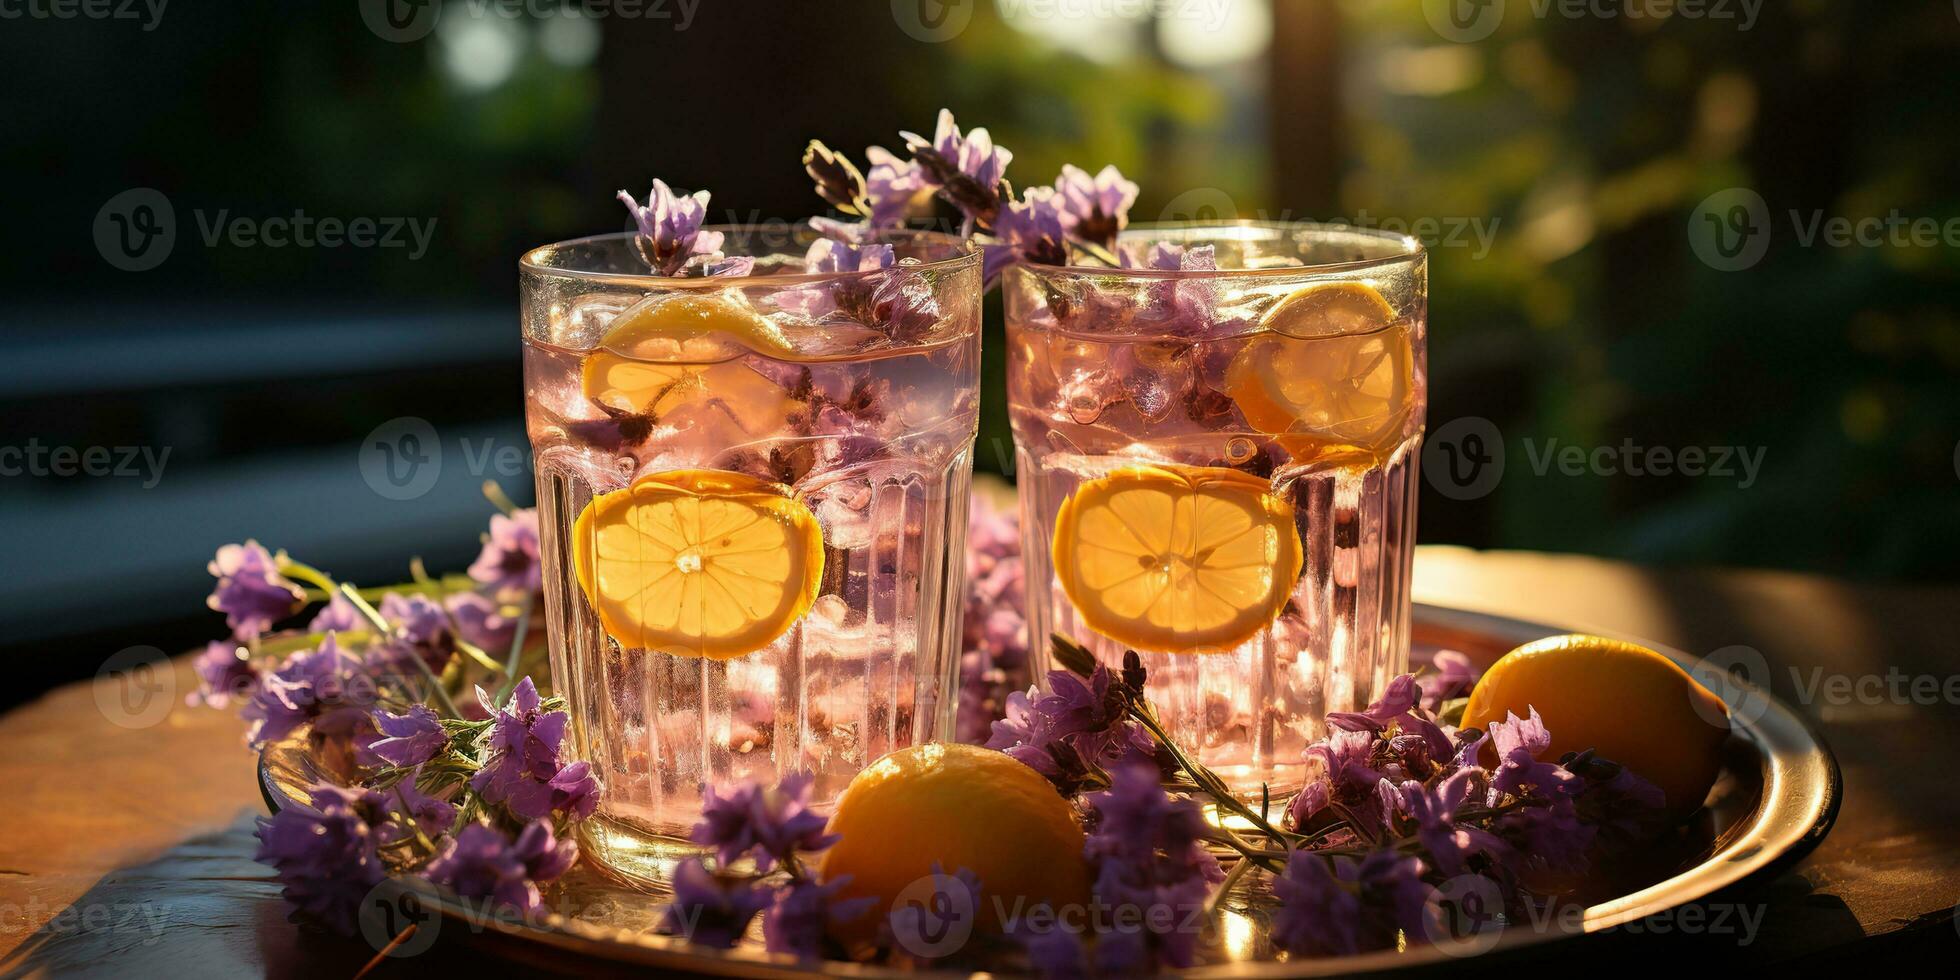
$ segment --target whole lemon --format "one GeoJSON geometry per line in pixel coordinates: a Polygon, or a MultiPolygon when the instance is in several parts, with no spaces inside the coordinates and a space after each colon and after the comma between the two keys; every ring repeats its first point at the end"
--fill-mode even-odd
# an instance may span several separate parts
{"type": "Polygon", "coordinates": [[[967,868],[981,881],[977,926],[996,934],[1002,927],[1001,917],[1045,903],[1057,910],[1087,907],[1090,886],[1083,851],[1085,838],[1071,808],[1044,776],[1000,751],[956,743],[928,743],[893,751],[859,773],[841,794],[827,831],[842,838],[823,854],[821,876],[826,882],[848,874],[851,880],[837,894],[839,901],[868,896],[877,898],[869,913],[835,929],[846,943],[870,941],[904,898],[916,899],[936,863],[948,875],[967,868]]]}
{"type": "Polygon", "coordinates": [[[1535,706],[1552,739],[1544,758],[1554,761],[1566,753],[1593,749],[1599,757],[1622,764],[1663,791],[1670,812],[1682,815],[1701,806],[1721,768],[1721,747],[1729,731],[1725,704],[1669,658],[1633,643],[1593,635],[1571,634],[1551,637],[1524,645],[1503,656],[1479,679],[1470,696],[1462,722],[1464,727],[1484,727],[1513,713],[1523,718],[1535,706]]]}

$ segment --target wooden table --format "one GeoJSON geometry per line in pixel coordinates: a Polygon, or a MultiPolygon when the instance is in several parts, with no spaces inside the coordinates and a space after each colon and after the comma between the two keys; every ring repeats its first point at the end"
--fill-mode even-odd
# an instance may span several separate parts
{"type": "MultiPolygon", "coordinates": [[[[1960,645],[1953,640],[1960,587],[1863,587],[1811,576],[1757,571],[1660,570],[1582,557],[1425,547],[1416,561],[1421,601],[1643,636],[1702,655],[1738,644],[1758,649],[1771,666],[1774,691],[1818,723],[1843,765],[1846,796],[1835,830],[1817,850],[1772,881],[1752,882],[1749,900],[1766,909],[1756,942],[1721,952],[1756,967],[1803,957],[1805,966],[1862,966],[1903,953],[1949,952],[1960,944],[1953,908],[1960,900],[1960,801],[1952,767],[1960,740],[1960,681],[1960,645]],[[1915,698],[1915,677],[1929,677],[1942,694],[1915,698]]],[[[251,820],[263,812],[239,723],[230,713],[181,705],[195,681],[181,657],[151,696],[172,698],[171,710],[149,709],[114,682],[71,685],[0,718],[0,782],[8,797],[0,827],[0,971],[8,975],[245,976],[351,976],[373,954],[369,946],[289,925],[268,872],[252,862],[251,820]]],[[[435,969],[499,971],[467,948],[445,942],[420,958],[385,963],[376,976],[403,976],[435,969]]]]}

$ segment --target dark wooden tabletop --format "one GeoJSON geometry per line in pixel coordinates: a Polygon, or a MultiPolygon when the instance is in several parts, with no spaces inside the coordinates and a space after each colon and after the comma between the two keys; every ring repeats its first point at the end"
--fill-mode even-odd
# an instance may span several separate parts
{"type": "MultiPolygon", "coordinates": [[[[1700,655],[1743,645],[1762,654],[1774,692],[1816,723],[1842,764],[1846,794],[1835,828],[1819,848],[1768,881],[1751,882],[1745,899],[1760,925],[1700,942],[1750,964],[1860,965],[1960,946],[1960,793],[1953,774],[1960,729],[1960,650],[1954,639],[1960,587],[1854,586],[1814,576],[1756,571],[1652,569],[1582,557],[1425,547],[1416,559],[1419,600],[1581,628],[1592,627],[1649,638],[1700,655]]],[[[194,682],[185,659],[173,668],[133,687],[128,676],[61,688],[0,718],[0,779],[8,804],[0,814],[0,972],[8,976],[352,976],[375,952],[361,940],[346,940],[289,924],[268,871],[252,862],[251,820],[263,812],[241,726],[230,713],[183,705],[194,682]]],[[[498,969],[466,945],[444,941],[422,957],[385,963],[375,976],[498,969]]],[[[1555,948],[1582,954],[1589,938],[1555,948]]]]}

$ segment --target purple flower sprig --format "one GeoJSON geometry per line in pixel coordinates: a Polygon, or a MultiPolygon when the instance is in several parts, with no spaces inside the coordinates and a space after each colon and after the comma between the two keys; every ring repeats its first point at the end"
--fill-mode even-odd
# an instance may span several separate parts
{"type": "Polygon", "coordinates": [[[808,772],[791,774],[772,787],[754,780],[720,788],[703,786],[703,818],[693,829],[690,839],[711,849],[717,867],[712,871],[701,858],[684,862],[674,877],[674,899],[662,915],[660,930],[697,944],[726,948],[738,942],[758,913],[762,914],[765,945],[769,951],[811,959],[822,953],[829,924],[851,921],[870,910],[876,898],[838,900],[835,895],[850,882],[849,876],[839,876],[820,883],[808,874],[807,857],[835,845],[839,837],[825,833],[826,819],[810,808],[809,797],[814,777],[808,772]],[[752,863],[755,875],[738,874],[735,867],[745,859],[752,863]],[[758,877],[776,870],[784,880],[773,881],[758,877]]]}
{"type": "Polygon", "coordinates": [[[627,209],[637,228],[634,243],[641,257],[655,274],[672,278],[698,272],[711,276],[748,274],[754,261],[748,257],[725,258],[721,250],[725,237],[723,232],[703,229],[710,192],[702,189],[691,195],[677,195],[664,181],[655,178],[644,205],[623,189],[617,192],[617,198],[627,209]]]}

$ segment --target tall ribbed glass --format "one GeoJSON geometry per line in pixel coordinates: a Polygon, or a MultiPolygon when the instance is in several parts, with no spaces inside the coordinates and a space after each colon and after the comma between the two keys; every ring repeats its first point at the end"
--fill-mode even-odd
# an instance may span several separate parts
{"type": "Polygon", "coordinates": [[[605,781],[604,805],[586,827],[588,856],[625,879],[659,886],[690,847],[683,838],[699,816],[702,785],[811,771],[817,801],[831,800],[862,767],[894,748],[950,736],[956,707],[964,538],[978,397],[980,262],[978,252],[947,236],[907,232],[886,237],[898,260],[889,269],[805,275],[801,258],[811,232],[728,228],[725,252],[761,257],[750,276],[654,278],[625,234],[536,248],[521,263],[527,426],[535,457],[553,685],[569,701],[572,746],[605,781]]]}
{"type": "MultiPolygon", "coordinates": [[[[1362,709],[1407,662],[1418,459],[1425,415],[1426,258],[1414,240],[1338,227],[1246,223],[1132,228],[1118,242],[1124,268],[1092,264],[1011,269],[1005,281],[1011,418],[1015,436],[1032,631],[1070,635],[1114,666],[1133,648],[1149,672],[1149,689],[1171,733],[1248,799],[1297,792],[1304,779],[1303,747],[1322,735],[1326,713],[1362,709]]],[[[1046,643],[1037,643],[1037,677],[1048,668],[1046,643]]]]}

